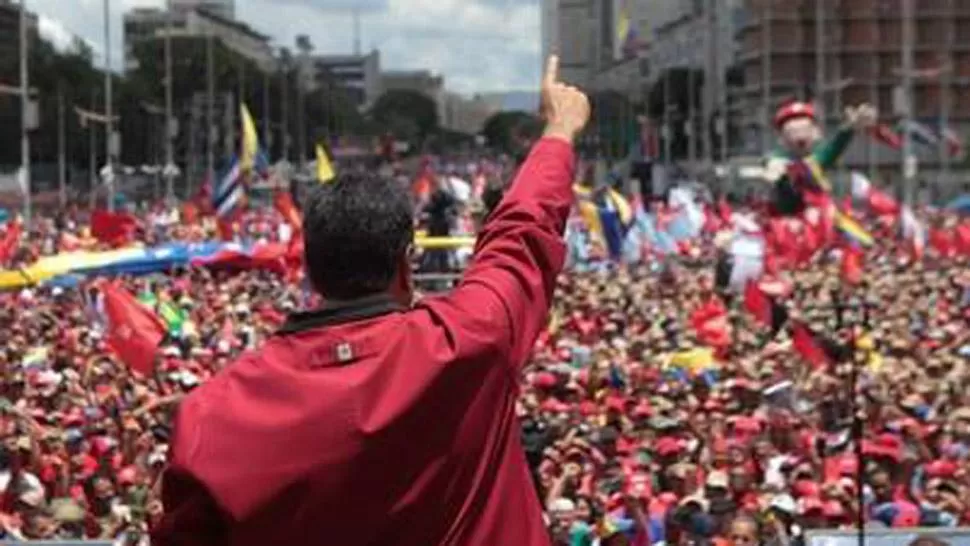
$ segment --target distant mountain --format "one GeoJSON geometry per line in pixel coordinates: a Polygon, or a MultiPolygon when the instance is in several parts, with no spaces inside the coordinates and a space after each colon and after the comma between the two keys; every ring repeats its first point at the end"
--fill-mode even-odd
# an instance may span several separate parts
{"type": "Polygon", "coordinates": [[[528,91],[514,91],[505,93],[503,104],[503,110],[513,110],[534,111],[538,110],[539,98],[539,93],[528,91]]]}
{"type": "Polygon", "coordinates": [[[480,97],[497,108],[503,111],[515,111],[519,110],[523,111],[532,112],[538,110],[539,97],[538,93],[527,91],[513,91],[509,92],[483,93],[480,97]]]}

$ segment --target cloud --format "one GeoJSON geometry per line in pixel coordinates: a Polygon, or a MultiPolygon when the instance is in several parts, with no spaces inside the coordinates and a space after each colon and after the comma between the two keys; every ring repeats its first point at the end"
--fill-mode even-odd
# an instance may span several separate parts
{"type": "MultiPolygon", "coordinates": [[[[257,30],[273,37],[276,45],[292,45],[297,34],[308,34],[318,54],[350,53],[354,45],[352,7],[361,9],[361,43],[364,50],[379,49],[383,69],[426,69],[444,76],[447,89],[465,93],[508,90],[531,90],[537,86],[540,68],[538,0],[236,0],[237,16],[257,30]]],[[[103,59],[103,0],[70,0],[75,5],[69,10],[64,9],[65,0],[30,0],[31,8],[43,16],[56,44],[65,35],[78,35],[90,43],[103,59]]],[[[162,7],[166,0],[111,0],[112,36],[111,50],[115,69],[121,66],[122,38],[121,16],[125,10],[142,7],[162,7]]]]}
{"type": "Polygon", "coordinates": [[[56,49],[63,51],[71,48],[76,37],[64,24],[57,20],[56,20],[43,15],[39,16],[38,29],[41,36],[52,43],[56,49]]]}

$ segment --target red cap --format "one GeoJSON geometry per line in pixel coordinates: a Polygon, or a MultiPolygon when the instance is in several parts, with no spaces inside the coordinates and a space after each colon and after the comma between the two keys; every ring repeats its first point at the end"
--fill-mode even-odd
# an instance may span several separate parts
{"type": "Polygon", "coordinates": [[[538,388],[551,388],[555,386],[557,382],[557,379],[555,375],[549,372],[538,372],[533,378],[533,385],[538,388]]]}
{"type": "Polygon", "coordinates": [[[928,476],[934,478],[952,478],[957,472],[959,468],[955,462],[948,460],[939,459],[929,463],[925,466],[925,470],[928,476]]]}
{"type": "Polygon", "coordinates": [[[610,410],[614,410],[618,412],[624,412],[626,404],[626,400],[620,396],[612,395],[607,397],[605,402],[606,408],[610,410]]]}
{"type": "Polygon", "coordinates": [[[661,456],[668,456],[677,454],[681,452],[682,446],[678,440],[672,437],[664,436],[657,440],[654,446],[654,450],[661,456]]]}
{"type": "Polygon", "coordinates": [[[814,105],[800,101],[793,100],[782,105],[778,110],[774,119],[775,129],[781,129],[784,124],[789,120],[798,118],[805,117],[815,120],[815,114],[814,105]]]}

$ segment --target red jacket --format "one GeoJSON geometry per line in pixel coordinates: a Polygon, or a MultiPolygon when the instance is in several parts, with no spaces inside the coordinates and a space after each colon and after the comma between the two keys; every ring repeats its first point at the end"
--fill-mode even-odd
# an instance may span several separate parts
{"type": "Polygon", "coordinates": [[[515,407],[520,370],[545,322],[557,276],[564,264],[565,246],[561,238],[572,201],[574,155],[569,144],[546,138],[535,149],[479,237],[475,258],[458,288],[448,295],[425,299],[410,309],[402,309],[383,296],[295,316],[260,349],[243,357],[183,401],[176,416],[171,464],[162,481],[165,516],[153,533],[153,546],[290,544],[411,546],[456,545],[549,545],[540,507],[521,446],[515,407]]]}

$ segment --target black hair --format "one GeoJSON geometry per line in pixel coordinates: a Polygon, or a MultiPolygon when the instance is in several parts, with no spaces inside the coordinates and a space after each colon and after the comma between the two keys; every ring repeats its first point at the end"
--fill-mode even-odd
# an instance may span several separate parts
{"type": "Polygon", "coordinates": [[[413,241],[413,208],[407,188],[392,179],[372,174],[356,172],[343,174],[329,184],[317,185],[307,192],[304,214],[305,261],[308,276],[314,288],[326,298],[342,300],[355,299],[387,291],[393,280],[399,263],[413,241]]]}

